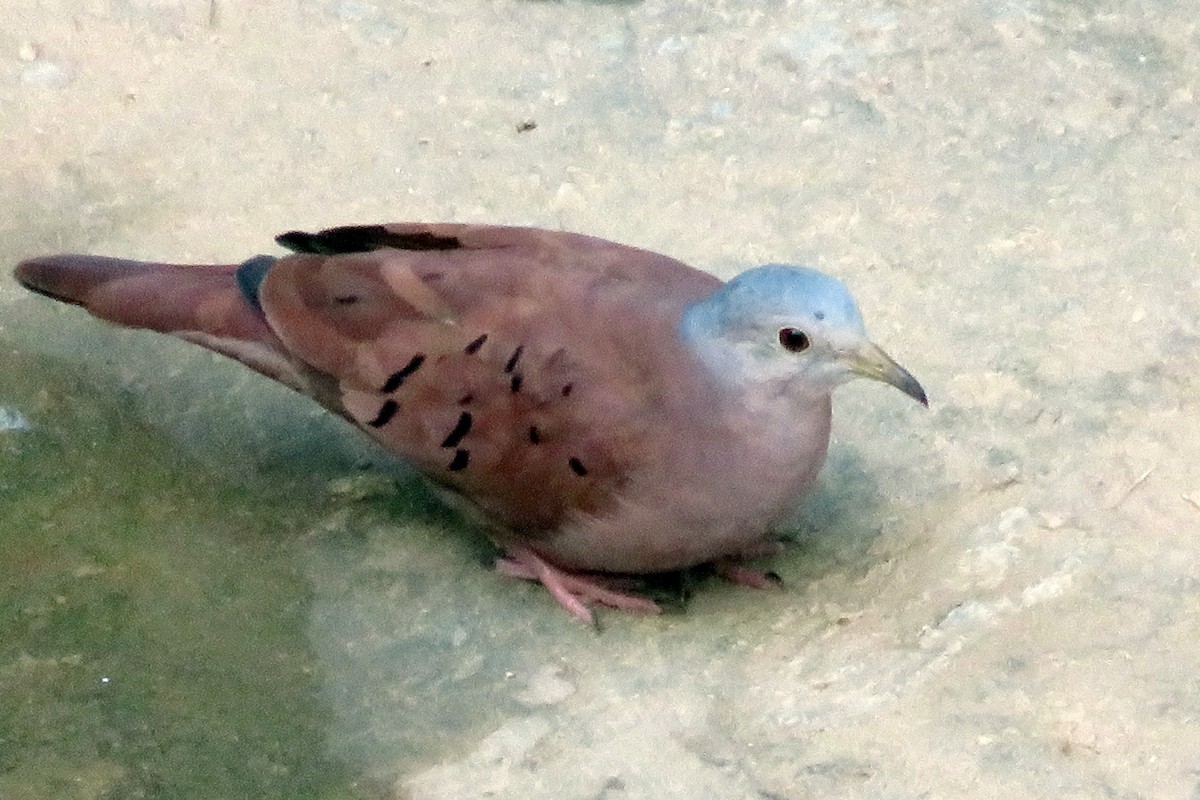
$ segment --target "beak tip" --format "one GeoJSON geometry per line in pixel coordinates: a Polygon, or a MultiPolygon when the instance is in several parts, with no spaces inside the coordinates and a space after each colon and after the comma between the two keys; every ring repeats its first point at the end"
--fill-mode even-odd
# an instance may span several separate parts
{"type": "Polygon", "coordinates": [[[904,384],[898,387],[902,391],[927,409],[929,405],[927,395],[922,386],[914,379],[910,382],[905,380],[904,384]]]}
{"type": "Polygon", "coordinates": [[[884,382],[896,388],[926,408],[930,405],[924,389],[914,376],[896,362],[877,346],[868,342],[866,346],[852,352],[846,357],[850,370],[860,376],[884,382]]]}

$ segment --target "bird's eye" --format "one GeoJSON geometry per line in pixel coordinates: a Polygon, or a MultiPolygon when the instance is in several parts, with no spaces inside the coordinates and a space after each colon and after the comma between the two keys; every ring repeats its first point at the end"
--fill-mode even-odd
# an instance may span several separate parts
{"type": "Polygon", "coordinates": [[[804,332],[798,329],[789,327],[784,327],[779,330],[779,341],[782,347],[791,352],[798,353],[808,349],[811,343],[808,335],[804,332]]]}

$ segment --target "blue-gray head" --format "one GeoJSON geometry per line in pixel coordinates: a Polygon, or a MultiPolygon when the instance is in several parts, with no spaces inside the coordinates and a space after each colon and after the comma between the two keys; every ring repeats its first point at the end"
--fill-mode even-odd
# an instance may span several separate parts
{"type": "Polygon", "coordinates": [[[926,406],[926,394],[916,379],[867,338],[861,315],[850,293],[840,281],[811,268],[771,263],[741,273],[705,299],[687,307],[681,321],[681,335],[694,348],[713,373],[737,382],[777,382],[811,389],[815,393],[826,393],[857,375],[889,383],[926,406]]]}

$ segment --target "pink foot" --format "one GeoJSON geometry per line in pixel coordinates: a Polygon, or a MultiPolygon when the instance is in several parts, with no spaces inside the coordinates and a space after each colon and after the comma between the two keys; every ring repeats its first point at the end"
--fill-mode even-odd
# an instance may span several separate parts
{"type": "Polygon", "coordinates": [[[656,614],[662,610],[651,600],[639,596],[618,591],[605,584],[606,579],[602,576],[591,576],[566,571],[553,566],[527,548],[518,548],[509,552],[507,557],[498,559],[496,563],[497,573],[506,577],[539,582],[547,589],[559,604],[575,617],[590,625],[595,625],[595,619],[587,604],[597,603],[631,613],[656,614]]]}
{"type": "Polygon", "coordinates": [[[779,588],[782,584],[782,579],[775,573],[751,569],[741,565],[737,559],[727,559],[717,560],[713,565],[717,575],[734,584],[759,589],[779,588]]]}

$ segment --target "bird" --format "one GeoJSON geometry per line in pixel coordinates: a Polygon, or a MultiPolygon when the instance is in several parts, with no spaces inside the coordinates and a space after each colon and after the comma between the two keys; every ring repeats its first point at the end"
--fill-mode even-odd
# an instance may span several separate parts
{"type": "Polygon", "coordinates": [[[313,399],[410,463],[496,545],[498,574],[541,583],[573,617],[594,624],[594,606],[654,614],[660,605],[628,588],[628,577],[708,566],[736,583],[765,588],[776,576],[746,567],[747,560],[779,551],[775,529],[812,485],[827,455],[833,389],[857,376],[882,381],[928,407],[922,384],[868,338],[858,306],[843,282],[808,266],[776,263],[751,268],[726,281],[665,255],[577,233],[522,227],[457,223],[393,223],[333,227],[314,233],[292,230],[274,239],[288,254],[256,255],[236,264],[174,264],[68,253],[20,261],[13,274],[24,287],[118,325],[170,334],[223,354],[313,399]]]}

